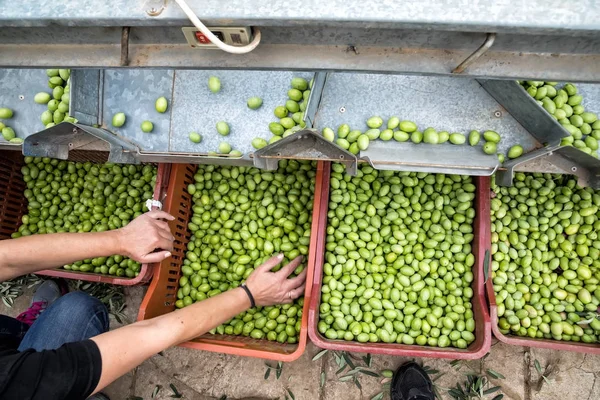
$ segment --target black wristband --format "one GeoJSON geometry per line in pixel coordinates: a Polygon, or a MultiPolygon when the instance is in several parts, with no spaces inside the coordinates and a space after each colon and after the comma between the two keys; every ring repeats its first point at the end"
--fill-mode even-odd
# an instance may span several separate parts
{"type": "Polygon", "coordinates": [[[253,308],[256,306],[254,298],[252,294],[245,284],[243,284],[239,286],[245,291],[247,295],[250,300],[251,304],[251,308],[253,308]]]}

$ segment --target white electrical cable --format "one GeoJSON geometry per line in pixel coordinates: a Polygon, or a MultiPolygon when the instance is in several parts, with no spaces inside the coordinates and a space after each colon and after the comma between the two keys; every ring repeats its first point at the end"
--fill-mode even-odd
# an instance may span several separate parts
{"type": "Polygon", "coordinates": [[[226,52],[234,54],[245,54],[254,50],[260,42],[261,38],[261,31],[257,28],[254,29],[254,38],[250,44],[243,46],[233,46],[224,43],[217,37],[201,22],[193,11],[184,0],[175,0],[196,28],[200,30],[210,41],[220,49],[226,52]]]}

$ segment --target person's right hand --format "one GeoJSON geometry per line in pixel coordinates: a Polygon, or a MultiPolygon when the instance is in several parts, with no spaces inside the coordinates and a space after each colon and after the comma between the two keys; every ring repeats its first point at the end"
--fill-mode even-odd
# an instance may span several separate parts
{"type": "Polygon", "coordinates": [[[163,211],[154,210],[143,214],[137,217],[126,226],[115,231],[119,243],[120,253],[141,263],[150,263],[159,262],[166,258],[171,256],[174,238],[167,223],[161,219],[174,220],[174,217],[163,211]],[[154,251],[159,248],[163,251],[154,251]]]}
{"type": "Polygon", "coordinates": [[[297,257],[277,272],[270,272],[276,265],[280,264],[283,259],[283,253],[271,258],[261,265],[247,278],[246,285],[252,294],[257,306],[266,306],[278,304],[287,304],[292,303],[294,299],[298,298],[304,291],[307,270],[306,268],[296,277],[288,279],[289,276],[300,264],[303,258],[301,255],[297,257]]]}

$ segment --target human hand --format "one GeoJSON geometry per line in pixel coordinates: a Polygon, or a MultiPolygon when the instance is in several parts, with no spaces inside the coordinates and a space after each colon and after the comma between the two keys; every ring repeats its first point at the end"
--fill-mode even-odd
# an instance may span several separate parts
{"type": "Polygon", "coordinates": [[[306,268],[296,277],[288,279],[289,275],[300,265],[303,257],[299,256],[297,257],[277,272],[270,272],[276,265],[280,264],[283,259],[283,253],[271,258],[257,268],[247,279],[246,284],[253,296],[257,306],[267,306],[277,304],[288,304],[301,295],[304,291],[305,282],[307,269],[306,268]]]}
{"type": "Polygon", "coordinates": [[[143,214],[137,217],[126,226],[115,231],[118,243],[119,253],[141,263],[150,263],[159,262],[166,258],[171,256],[174,238],[167,223],[160,219],[173,220],[175,218],[166,212],[154,210],[143,214]],[[160,249],[164,251],[154,251],[160,249]]]}

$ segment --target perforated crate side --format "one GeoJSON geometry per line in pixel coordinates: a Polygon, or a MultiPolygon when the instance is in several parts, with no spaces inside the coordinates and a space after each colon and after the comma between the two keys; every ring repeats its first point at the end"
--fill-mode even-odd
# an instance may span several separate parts
{"type": "Polygon", "coordinates": [[[21,173],[21,168],[24,164],[22,155],[13,151],[5,150],[0,152],[0,239],[8,239],[13,232],[16,232],[20,224],[22,215],[27,212],[27,202],[24,196],[26,186],[21,173]]]}
{"type": "Polygon", "coordinates": [[[161,262],[155,272],[146,295],[141,305],[137,320],[149,319],[175,310],[176,293],[178,289],[178,281],[181,275],[181,266],[183,262],[191,234],[186,226],[192,215],[192,197],[186,190],[187,186],[194,181],[193,176],[198,166],[186,164],[173,164],[169,178],[169,185],[166,191],[163,203],[163,210],[174,216],[175,220],[169,222],[169,226],[175,238],[172,256],[161,262]]]}

